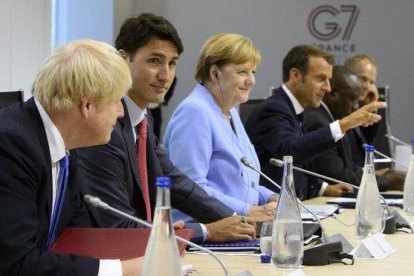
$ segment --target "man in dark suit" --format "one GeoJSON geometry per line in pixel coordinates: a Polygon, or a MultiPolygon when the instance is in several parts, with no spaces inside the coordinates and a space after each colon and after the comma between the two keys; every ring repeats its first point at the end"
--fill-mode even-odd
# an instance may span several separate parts
{"type": "MultiPolygon", "coordinates": [[[[318,107],[326,93],[330,93],[331,89],[329,80],[332,76],[332,70],[334,61],[332,56],[318,48],[310,45],[300,45],[292,48],[285,57],[283,61],[283,85],[277,90],[275,94],[264,101],[253,111],[246,123],[246,130],[258,154],[261,164],[262,170],[276,181],[281,183],[282,169],[270,166],[269,159],[274,158],[282,159],[285,155],[292,155],[295,165],[313,170],[312,160],[318,155],[331,148],[335,147],[335,142],[339,140],[347,130],[360,125],[369,125],[380,120],[380,116],[370,111],[383,106],[383,103],[372,103],[342,119],[310,133],[304,134],[302,129],[303,111],[306,106],[318,107]]],[[[352,188],[344,184],[338,184],[330,185],[315,178],[300,172],[294,172],[296,192],[298,197],[302,199],[311,198],[319,195],[334,196],[340,196],[343,191],[350,192],[352,188]]],[[[262,181],[265,186],[266,181],[262,181]]]]}
{"type": "MultiPolygon", "coordinates": [[[[363,91],[359,99],[359,105],[361,106],[379,100],[379,94],[376,85],[378,65],[374,58],[368,55],[362,54],[351,56],[345,61],[344,66],[358,76],[358,77],[362,83],[363,91]]],[[[350,133],[350,145],[352,148],[352,157],[356,165],[362,167],[364,164],[365,153],[363,149],[363,143],[374,144],[381,144],[381,140],[385,138],[379,136],[379,124],[375,124],[365,128],[356,128],[350,133]]],[[[381,176],[385,180],[383,187],[394,190],[402,190],[403,188],[405,177],[405,173],[390,168],[389,165],[384,164],[380,164],[380,168],[376,170],[377,176],[381,176]]]]}
{"type": "MultiPolygon", "coordinates": [[[[307,107],[304,112],[304,122],[303,126],[305,133],[314,131],[325,126],[350,114],[358,108],[358,102],[363,91],[363,87],[358,77],[349,70],[342,66],[336,65],[333,70],[333,76],[331,81],[332,89],[331,93],[325,95],[324,99],[319,108],[307,107]]],[[[352,157],[356,152],[350,145],[349,136],[350,132],[348,131],[341,140],[336,143],[337,145],[329,150],[324,152],[314,159],[315,171],[321,174],[359,186],[362,176],[362,166],[355,164],[352,157]]],[[[402,181],[397,181],[392,177],[393,173],[389,171],[388,175],[377,175],[377,182],[380,190],[385,190],[389,189],[402,190],[402,181]]]]}
{"type": "MultiPolygon", "coordinates": [[[[345,117],[355,111],[357,106],[359,97],[362,92],[362,86],[356,75],[351,72],[342,66],[336,65],[333,69],[333,75],[331,81],[332,90],[329,94],[325,95],[324,99],[319,107],[305,107],[303,128],[305,133],[311,132],[326,126],[341,118],[345,117]]],[[[314,158],[314,167],[317,172],[358,186],[362,175],[361,167],[357,168],[353,162],[350,150],[348,132],[343,138],[336,142],[336,146],[331,148],[314,158]]]]}
{"type": "MultiPolygon", "coordinates": [[[[376,86],[377,74],[377,63],[373,58],[367,55],[353,55],[345,61],[344,66],[358,77],[362,84],[362,91],[359,97],[359,105],[362,106],[378,100],[379,96],[378,90],[376,86]]],[[[351,148],[353,153],[352,157],[355,164],[360,167],[364,166],[365,152],[362,144],[373,144],[376,135],[378,131],[378,123],[365,128],[357,127],[350,131],[349,135],[351,148]]]]}
{"type": "Polygon", "coordinates": [[[47,251],[66,227],[90,226],[87,210],[80,199],[77,170],[77,162],[76,154],[68,151],[76,148],[105,143],[109,141],[112,130],[117,118],[124,114],[120,100],[130,86],[131,81],[129,68],[114,48],[105,43],[89,40],[73,41],[49,57],[43,65],[36,78],[33,88],[34,97],[23,103],[10,106],[0,111],[0,268],[0,275],[96,275],[100,272],[121,271],[126,275],[139,275],[141,260],[136,259],[127,261],[111,260],[103,260],[71,255],[56,255],[47,251]]]}
{"type": "MultiPolygon", "coordinates": [[[[80,163],[81,171],[86,182],[82,188],[84,193],[98,196],[112,206],[134,216],[149,220],[154,209],[156,192],[155,181],[156,176],[168,176],[172,178],[171,199],[172,206],[186,213],[206,225],[198,223],[186,226],[195,229],[194,242],[200,242],[204,241],[251,240],[255,233],[253,219],[244,220],[239,216],[233,216],[233,211],[215,198],[210,196],[201,188],[177,170],[161,147],[152,130],[153,123],[147,108],[150,103],[161,103],[174,78],[176,65],[183,48],[181,40],[172,24],[164,18],[147,13],[135,18],[126,19],[116,40],[116,47],[131,69],[133,85],[128,94],[123,100],[126,115],[118,121],[108,145],[79,150],[80,163]],[[146,162],[147,172],[138,171],[137,152],[141,149],[135,139],[141,137],[135,127],[148,120],[146,148],[146,162]],[[145,196],[149,196],[149,201],[146,205],[145,196]],[[148,188],[149,195],[144,194],[148,188]]],[[[100,227],[140,227],[136,223],[124,218],[102,212],[91,207],[90,212],[95,224],[100,227]]],[[[263,210],[263,219],[271,220],[274,213],[263,210]]]]}

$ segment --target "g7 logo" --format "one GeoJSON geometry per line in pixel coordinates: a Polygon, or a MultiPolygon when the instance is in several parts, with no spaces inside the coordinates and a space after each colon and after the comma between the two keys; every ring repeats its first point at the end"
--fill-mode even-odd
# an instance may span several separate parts
{"type": "Polygon", "coordinates": [[[344,29],[342,37],[342,40],[349,40],[351,36],[355,24],[360,12],[356,5],[340,5],[339,10],[331,5],[322,5],[315,8],[310,14],[308,20],[308,28],[311,34],[316,38],[323,41],[328,41],[333,39],[337,37],[342,31],[344,29]],[[345,13],[349,13],[349,17],[346,22],[340,22],[340,15],[345,13]]]}

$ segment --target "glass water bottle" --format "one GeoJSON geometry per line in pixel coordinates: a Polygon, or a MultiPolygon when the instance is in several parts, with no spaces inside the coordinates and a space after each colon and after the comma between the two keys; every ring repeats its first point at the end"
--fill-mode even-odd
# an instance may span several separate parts
{"type": "Polygon", "coordinates": [[[356,216],[355,218],[356,232],[359,239],[363,239],[369,236],[377,234],[382,232],[383,221],[380,196],[375,173],[375,169],[373,161],[374,146],[370,145],[365,145],[365,164],[363,170],[363,175],[357,197],[356,206],[356,216]]]}
{"type": "Polygon", "coordinates": [[[157,193],[156,206],[154,214],[153,225],[148,244],[146,248],[142,275],[146,276],[153,275],[166,275],[175,276],[182,275],[182,272],[179,253],[174,233],[171,215],[170,194],[171,181],[169,177],[157,177],[156,181],[157,193]]]}
{"type": "Polygon", "coordinates": [[[297,201],[294,184],[292,164],[293,160],[292,156],[284,156],[283,160],[284,166],[283,178],[280,196],[274,221],[273,221],[272,244],[272,261],[275,266],[282,268],[300,268],[303,260],[303,229],[300,210],[297,201]]]}
{"type": "Polygon", "coordinates": [[[409,168],[407,172],[404,184],[404,193],[403,197],[404,203],[404,211],[409,215],[414,215],[414,136],[412,139],[411,137],[412,148],[413,146],[410,161],[409,168]]]}

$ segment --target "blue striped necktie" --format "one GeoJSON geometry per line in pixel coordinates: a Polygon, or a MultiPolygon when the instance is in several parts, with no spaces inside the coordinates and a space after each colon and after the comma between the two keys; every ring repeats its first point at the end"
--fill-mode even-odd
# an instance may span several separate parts
{"type": "Polygon", "coordinates": [[[63,207],[64,197],[66,190],[68,178],[69,168],[69,160],[66,154],[59,162],[59,166],[60,168],[57,182],[58,184],[56,196],[51,220],[49,227],[49,232],[47,244],[47,248],[50,248],[55,240],[56,236],[57,226],[62,207],[63,207]]]}

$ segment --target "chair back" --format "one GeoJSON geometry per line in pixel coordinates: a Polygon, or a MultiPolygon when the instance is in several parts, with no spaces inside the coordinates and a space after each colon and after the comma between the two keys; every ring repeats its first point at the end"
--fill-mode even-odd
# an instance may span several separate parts
{"type": "Polygon", "coordinates": [[[23,90],[17,90],[15,91],[8,91],[0,92],[0,109],[1,109],[5,107],[14,103],[22,102],[24,98],[24,94],[23,90]]]}
{"type": "Polygon", "coordinates": [[[385,101],[388,105],[386,109],[379,109],[378,114],[382,116],[382,120],[377,123],[379,124],[377,133],[373,142],[375,149],[395,159],[395,147],[394,142],[386,137],[386,134],[391,135],[390,116],[389,117],[390,111],[390,100],[389,102],[390,93],[389,95],[390,89],[388,85],[383,87],[378,87],[379,97],[379,101],[385,101]]]}
{"type": "Polygon", "coordinates": [[[248,101],[239,105],[239,113],[241,120],[241,121],[244,126],[248,118],[256,106],[261,103],[264,99],[249,99],[248,101]]]}

